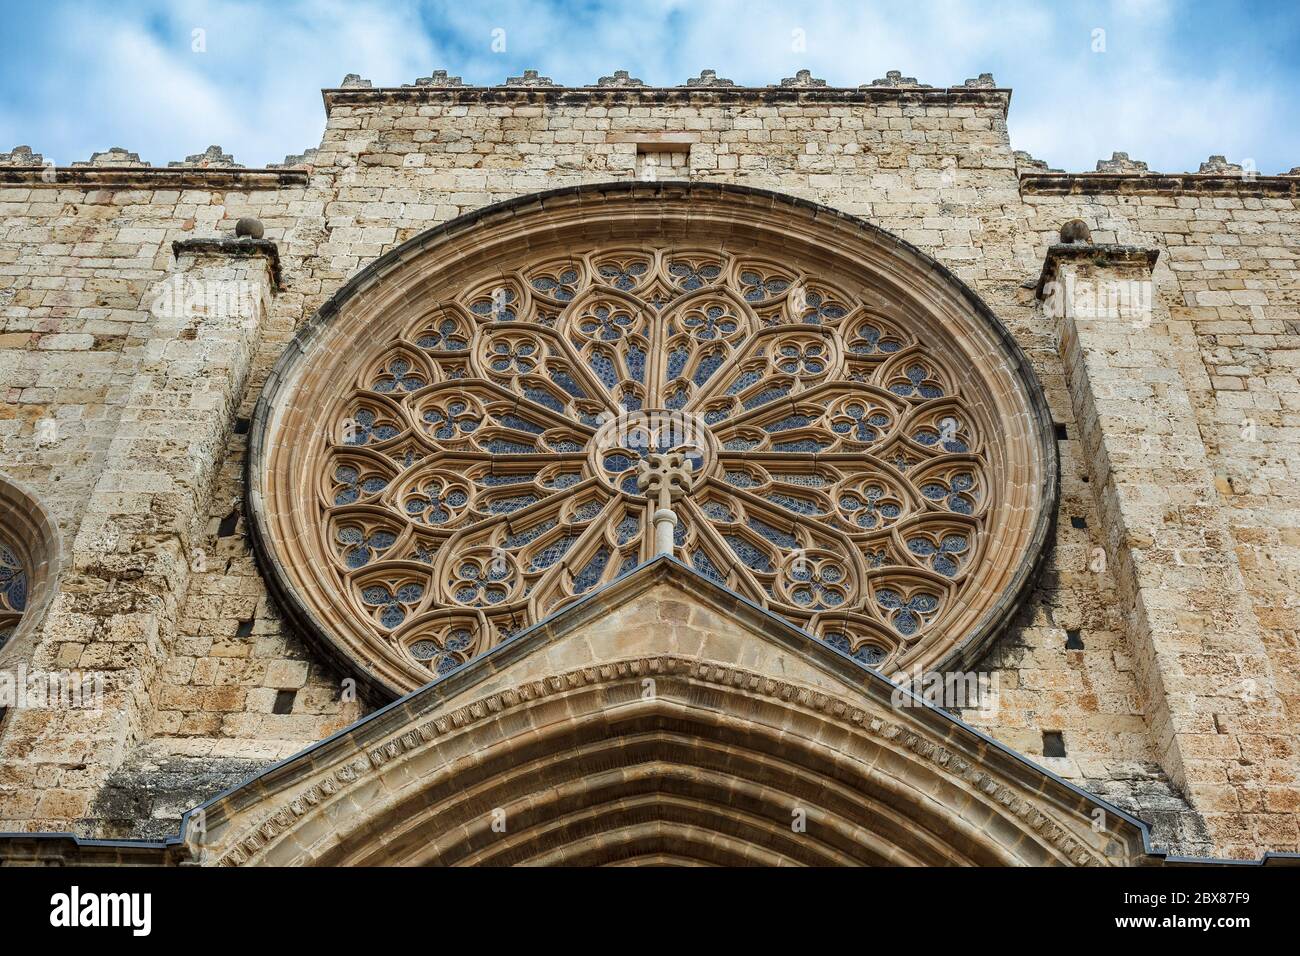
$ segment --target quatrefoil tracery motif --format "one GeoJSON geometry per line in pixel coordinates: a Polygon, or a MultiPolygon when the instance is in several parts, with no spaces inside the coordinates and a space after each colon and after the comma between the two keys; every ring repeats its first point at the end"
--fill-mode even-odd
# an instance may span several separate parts
{"type": "Polygon", "coordinates": [[[861,663],[886,668],[963,607],[964,588],[979,560],[990,490],[981,436],[950,371],[900,320],[878,314],[849,293],[789,267],[701,249],[600,249],[524,268],[437,304],[395,339],[376,346],[326,430],[331,438],[320,486],[320,523],[336,556],[333,571],[361,621],[431,672],[442,674],[653,556],[653,506],[635,480],[638,454],[672,449],[639,446],[633,436],[596,447],[626,422],[667,414],[708,434],[707,453],[692,459],[691,489],[677,503],[676,556],[700,573],[805,627],[861,663]]]}

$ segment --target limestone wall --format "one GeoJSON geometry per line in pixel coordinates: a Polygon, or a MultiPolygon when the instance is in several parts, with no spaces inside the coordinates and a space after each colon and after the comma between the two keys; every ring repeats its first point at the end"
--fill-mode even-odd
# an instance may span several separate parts
{"type": "Polygon", "coordinates": [[[248,550],[240,504],[246,420],[269,368],[299,324],[357,270],[407,238],[489,203],[545,189],[645,176],[646,155],[671,156],[672,176],[769,188],[861,216],[932,254],[972,286],[1016,335],[1033,363],[1061,427],[1062,498],[1056,542],[1041,586],[1019,621],[990,651],[986,665],[998,677],[999,708],[982,729],[1054,770],[1160,823],[1160,836],[1183,851],[1248,855],[1296,848],[1295,736],[1249,732],[1249,707],[1207,717],[1226,788],[1213,795],[1243,822],[1230,836],[1211,835],[1179,794],[1149,720],[1153,709],[1128,606],[1137,592],[1113,560],[1095,561],[1106,527],[1057,331],[1032,289],[1060,223],[1077,216],[1091,224],[1095,241],[1132,243],[1161,250],[1154,278],[1247,592],[1288,715],[1297,707],[1295,579],[1299,557],[1292,472],[1300,462],[1287,416],[1300,392],[1296,385],[1297,210],[1294,193],[1264,195],[1256,186],[1209,196],[1194,186],[1135,194],[1104,186],[1082,196],[1022,187],[1019,171],[1042,176],[1011,150],[1004,121],[1010,93],[977,83],[951,91],[890,87],[848,91],[796,86],[760,91],[727,88],[558,90],[540,87],[371,90],[355,86],[327,93],[328,125],[320,146],[291,174],[217,169],[158,172],[60,171],[52,185],[11,171],[0,179],[0,468],[40,493],[74,546],[75,574],[64,586],[98,595],[46,630],[36,658],[45,667],[122,667],[133,703],[113,747],[95,754],[65,727],[16,713],[0,729],[0,829],[48,828],[117,833],[166,830],[187,787],[196,804],[235,773],[290,754],[364,714],[362,702],[341,699],[340,680],[281,626],[248,550]],[[122,475],[109,467],[117,442],[158,435],[172,408],[196,402],[190,373],[168,363],[186,352],[186,328],[166,328],[148,311],[156,284],[178,271],[172,241],[230,234],[238,217],[257,216],[278,248],[282,275],[230,394],[204,409],[222,420],[201,441],[157,442],[149,452],[159,464],[122,475]],[[124,661],[98,651],[117,600],[150,602],[160,626],[124,661]],[[155,514],[168,507],[169,561],[185,569],[153,579],[155,514]],[[1067,756],[1042,759],[1044,730],[1062,733],[1067,756]],[[58,420],[57,441],[36,446],[37,421],[58,420]],[[95,536],[114,523],[124,531],[110,546],[95,536]],[[1258,747],[1269,750],[1268,782],[1259,776],[1258,747]],[[159,779],[169,780],[170,799],[154,799],[159,779]]]}

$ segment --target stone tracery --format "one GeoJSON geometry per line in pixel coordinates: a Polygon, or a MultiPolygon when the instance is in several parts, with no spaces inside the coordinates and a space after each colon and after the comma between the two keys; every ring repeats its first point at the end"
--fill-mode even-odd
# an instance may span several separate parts
{"type": "Polygon", "coordinates": [[[680,457],[685,494],[672,493],[673,522],[658,521],[677,559],[712,581],[802,627],[861,663],[891,672],[968,658],[1008,618],[1042,554],[1057,484],[1050,415],[1026,362],[997,320],[955,278],[888,234],[812,207],[751,207],[759,194],[700,188],[678,198],[635,185],[547,197],[536,206],[452,223],[393,251],[338,293],[282,357],[254,416],[249,488],[254,541],[282,607],[334,659],[391,695],[463,664],[655,556],[657,495],[637,479],[652,456],[680,457]]]}
{"type": "Polygon", "coordinates": [[[28,595],[28,584],[26,570],[20,558],[18,549],[11,543],[0,537],[0,646],[4,645],[13,633],[27,605],[28,595]]]}
{"type": "Polygon", "coordinates": [[[521,269],[439,306],[376,352],[341,411],[324,476],[320,521],[329,531],[338,585],[353,596],[370,626],[436,672],[444,672],[652,556],[653,505],[637,482],[637,465],[649,454],[682,451],[691,465],[691,491],[676,504],[675,555],[698,571],[818,634],[862,662],[880,667],[923,636],[958,599],[979,547],[987,499],[981,441],[958,385],[925,343],[837,288],[779,263],[746,260],[699,249],[591,250],[521,269]]]}

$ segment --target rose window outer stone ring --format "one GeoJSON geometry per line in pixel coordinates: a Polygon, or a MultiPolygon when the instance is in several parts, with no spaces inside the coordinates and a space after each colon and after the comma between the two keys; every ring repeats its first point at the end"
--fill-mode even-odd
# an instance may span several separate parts
{"type": "Polygon", "coordinates": [[[666,552],[708,580],[806,630],[859,663],[889,671],[968,664],[1012,616],[1043,558],[1059,484],[1054,434],[1043,393],[1012,337],[969,289],[918,250],[865,223],[786,198],[728,187],[693,186],[680,194],[629,184],[579,189],[531,206],[521,200],[464,218],[407,243],[352,280],[306,325],[277,365],[255,411],[249,462],[249,507],[257,554],[289,619],[378,697],[397,695],[465,666],[503,641],[666,552]]]}

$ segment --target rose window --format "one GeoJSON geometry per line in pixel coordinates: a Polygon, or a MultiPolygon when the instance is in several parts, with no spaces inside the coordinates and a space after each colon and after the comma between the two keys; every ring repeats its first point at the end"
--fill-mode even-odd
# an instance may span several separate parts
{"type": "MultiPolygon", "coordinates": [[[[864,665],[887,670],[940,659],[1009,615],[1010,585],[1023,579],[1045,532],[1041,490],[1056,464],[1039,443],[1040,412],[1006,339],[991,335],[950,283],[935,293],[933,268],[907,268],[943,320],[872,288],[869,271],[826,259],[823,245],[783,233],[745,245],[729,237],[740,227],[730,215],[710,242],[628,241],[622,224],[616,240],[535,238],[520,249],[503,225],[499,238],[463,248],[496,250],[491,265],[403,264],[335,329],[307,329],[265,404],[252,503],[274,580],[297,619],[390,689],[405,690],[456,668],[655,557],[655,499],[640,478],[651,462],[671,457],[684,471],[673,500],[672,556],[698,574],[785,619],[864,665]]],[[[903,255],[895,242],[870,255],[903,255]]]]}
{"type": "Polygon", "coordinates": [[[818,278],[770,264],[661,249],[635,256],[594,253],[525,270],[495,286],[473,290],[387,343],[358,378],[337,417],[325,469],[319,524],[330,532],[332,573],[378,633],[438,674],[652,558],[652,504],[637,486],[637,466],[649,453],[682,452],[689,469],[689,492],[676,503],[675,556],[699,573],[835,642],[857,658],[880,666],[918,640],[962,597],[967,573],[978,554],[987,499],[980,437],[956,381],[922,340],[818,278]]]}
{"type": "Polygon", "coordinates": [[[26,572],[15,548],[0,537],[0,646],[4,645],[12,634],[27,606],[28,594],[28,585],[26,572]]]}

